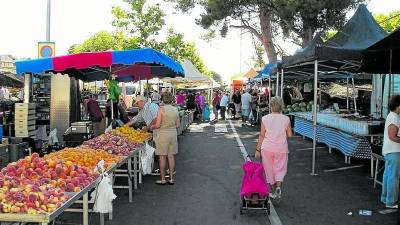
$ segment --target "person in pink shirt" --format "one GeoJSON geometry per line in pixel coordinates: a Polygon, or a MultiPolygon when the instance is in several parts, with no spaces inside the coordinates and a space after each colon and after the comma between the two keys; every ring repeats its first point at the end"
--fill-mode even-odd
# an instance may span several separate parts
{"type": "Polygon", "coordinates": [[[287,172],[288,154],[288,143],[287,139],[293,135],[289,117],[282,114],[283,102],[280,97],[273,97],[271,100],[271,113],[262,118],[261,131],[259,135],[255,157],[259,158],[261,157],[267,181],[272,188],[271,198],[275,198],[275,200],[279,201],[281,197],[281,191],[283,179],[287,172]]]}
{"type": "Polygon", "coordinates": [[[185,104],[185,96],[182,90],[181,93],[180,91],[176,97],[176,104],[180,106],[186,105],[185,104]]]}

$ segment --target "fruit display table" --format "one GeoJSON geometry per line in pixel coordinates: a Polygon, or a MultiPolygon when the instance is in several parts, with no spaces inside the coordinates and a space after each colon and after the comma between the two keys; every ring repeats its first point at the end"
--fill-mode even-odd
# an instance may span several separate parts
{"type": "MultiPolygon", "coordinates": [[[[325,144],[329,147],[329,151],[331,152],[331,149],[337,149],[341,151],[345,156],[345,162],[350,164],[350,158],[353,157],[365,159],[371,159],[372,149],[369,137],[372,139],[380,134],[368,135],[360,135],[354,134],[330,127],[325,125],[317,124],[317,142],[325,144]]],[[[294,115],[295,119],[294,124],[294,131],[304,137],[309,137],[307,138],[313,139],[313,121],[309,118],[294,115]]]]}
{"type": "MultiPolygon", "coordinates": [[[[82,190],[78,192],[67,192],[66,194],[71,197],[54,211],[50,213],[31,214],[25,213],[0,213],[0,221],[11,222],[23,222],[38,223],[42,225],[48,224],[53,221],[61,214],[66,211],[69,212],[83,212],[83,225],[89,225],[89,199],[88,195],[91,190],[96,187],[101,180],[100,176],[97,179],[92,182],[82,190]],[[76,209],[78,208],[70,209],[70,207],[76,203],[82,203],[82,209],[76,209]]],[[[132,196],[133,192],[132,187],[132,180],[130,174],[139,172],[138,170],[134,171],[132,169],[132,159],[140,152],[140,148],[137,148],[128,155],[122,158],[118,163],[114,164],[108,170],[107,168],[107,173],[112,174],[116,173],[117,170],[125,164],[127,164],[128,169],[124,171],[129,175],[125,176],[128,177],[128,186],[113,186],[113,188],[125,188],[129,190],[129,202],[132,202],[132,196]]],[[[133,168],[139,168],[134,166],[133,168]]],[[[101,215],[102,218],[105,215],[101,215]]]]}
{"type": "MultiPolygon", "coordinates": [[[[61,214],[66,211],[83,213],[83,225],[89,224],[89,205],[89,192],[100,183],[101,177],[90,171],[94,169],[97,162],[101,160],[105,160],[106,171],[113,179],[113,188],[119,188],[128,189],[129,195],[129,202],[132,202],[133,194],[133,187],[137,189],[137,182],[140,172],[140,154],[144,146],[143,141],[148,140],[151,135],[141,131],[121,129],[107,133],[88,141],[76,148],[68,148],[47,155],[41,158],[36,153],[9,165],[0,172],[0,195],[1,205],[0,221],[13,222],[25,222],[38,223],[43,225],[52,222],[61,214]],[[116,177],[125,177],[128,182],[128,186],[115,186],[114,182],[116,177]],[[81,204],[81,208],[70,208],[75,203],[81,204]],[[122,168],[125,164],[127,168],[122,168]]],[[[100,222],[104,225],[104,214],[100,214],[100,222]]],[[[112,213],[109,218],[112,219],[112,213]]]]}
{"type": "Polygon", "coordinates": [[[189,126],[193,121],[193,112],[189,111],[188,111],[181,115],[180,122],[180,126],[177,130],[178,135],[181,135],[189,126]]]}

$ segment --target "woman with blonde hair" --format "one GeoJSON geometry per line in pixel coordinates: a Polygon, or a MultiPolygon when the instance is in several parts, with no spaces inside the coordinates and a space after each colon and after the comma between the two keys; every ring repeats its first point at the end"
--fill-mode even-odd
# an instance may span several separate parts
{"type": "Polygon", "coordinates": [[[157,115],[155,123],[152,127],[154,131],[153,133],[156,146],[156,153],[159,157],[159,161],[161,180],[156,181],[156,184],[162,185],[169,184],[174,185],[174,174],[175,162],[174,155],[178,153],[177,130],[176,130],[180,125],[180,119],[178,111],[176,107],[172,105],[175,100],[173,94],[170,92],[164,92],[162,100],[163,104],[161,105],[157,115]],[[170,174],[170,178],[167,183],[167,181],[165,177],[166,173],[166,163],[168,157],[169,170],[170,174]]]}
{"type": "Polygon", "coordinates": [[[273,97],[271,100],[271,113],[262,118],[261,131],[259,135],[255,157],[259,158],[261,157],[267,181],[271,186],[273,191],[272,192],[271,197],[279,201],[281,197],[281,191],[282,183],[287,171],[288,155],[288,144],[287,139],[293,135],[292,133],[290,119],[286,116],[282,114],[283,102],[280,97],[273,97]]]}

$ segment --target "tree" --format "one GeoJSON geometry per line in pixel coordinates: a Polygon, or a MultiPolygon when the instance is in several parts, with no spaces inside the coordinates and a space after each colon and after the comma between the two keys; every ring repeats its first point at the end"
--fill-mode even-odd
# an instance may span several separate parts
{"type": "Polygon", "coordinates": [[[387,14],[380,14],[374,15],[374,17],[378,23],[379,24],[380,24],[383,29],[389,33],[393,32],[395,30],[400,27],[400,10],[387,14]]]}
{"type": "Polygon", "coordinates": [[[218,84],[223,85],[224,83],[221,75],[214,71],[210,71],[211,75],[211,79],[212,77],[218,84]]]}
{"type": "Polygon", "coordinates": [[[253,67],[261,70],[265,65],[264,58],[263,60],[264,50],[261,44],[259,43],[255,43],[255,54],[252,58],[253,62],[254,62],[254,66],[253,67]]]}
{"type": "Polygon", "coordinates": [[[151,6],[145,6],[147,0],[124,0],[124,2],[128,3],[131,9],[127,10],[123,10],[120,6],[113,6],[112,12],[115,18],[112,24],[117,30],[123,34],[127,34],[138,38],[139,46],[142,47],[153,47],[156,42],[153,38],[160,33],[159,32],[165,24],[164,17],[165,15],[161,9],[159,4],[151,6]]]}
{"type": "Polygon", "coordinates": [[[190,61],[202,74],[207,76],[211,76],[211,75],[198,53],[194,43],[184,42],[184,34],[175,32],[172,28],[169,28],[166,40],[164,42],[160,42],[156,48],[156,49],[161,51],[182,63],[186,59],[190,61]]]}
{"type": "Polygon", "coordinates": [[[129,10],[124,10],[118,6],[112,7],[112,12],[115,18],[112,24],[116,30],[112,33],[104,31],[99,32],[83,42],[82,44],[75,44],[70,47],[69,53],[106,51],[111,49],[116,50],[138,49],[136,48],[150,47],[160,51],[170,56],[181,63],[186,59],[192,62],[203,75],[210,76],[211,75],[197,51],[194,43],[185,42],[183,34],[175,32],[172,28],[168,29],[167,38],[163,41],[156,41],[155,39],[159,34],[165,24],[164,19],[164,14],[158,4],[153,6],[146,6],[146,0],[125,0],[130,6],[129,10]]]}
{"type": "Polygon", "coordinates": [[[339,1],[325,0],[275,0],[274,7],[275,5],[279,25],[283,32],[284,36],[289,36],[293,41],[295,43],[303,47],[313,38],[315,32],[320,31],[324,32],[333,29],[340,29],[345,23],[346,15],[348,11],[355,8],[360,4],[365,2],[365,0],[343,0],[339,1]]]}
{"type": "MultiPolygon", "coordinates": [[[[167,0],[177,3],[177,5],[182,11],[186,11],[197,5],[202,6],[205,10],[198,22],[203,28],[212,30],[219,26],[222,37],[227,34],[229,27],[244,29],[256,37],[261,42],[268,57],[269,62],[273,63],[277,61],[277,51],[281,49],[279,48],[274,38],[281,33],[288,35],[294,43],[303,46],[310,41],[316,31],[327,29],[342,25],[347,11],[366,0],[343,0],[339,1],[325,0],[251,0],[244,1],[240,0],[227,1],[225,0],[167,0]]],[[[280,55],[284,54],[281,50],[280,55]]]]}
{"type": "Polygon", "coordinates": [[[69,48],[69,53],[88,52],[93,52],[104,51],[112,49],[117,49],[117,41],[114,35],[108,32],[104,31],[100,31],[88,39],[83,42],[82,44],[78,45],[77,44],[73,45],[69,48]]]}

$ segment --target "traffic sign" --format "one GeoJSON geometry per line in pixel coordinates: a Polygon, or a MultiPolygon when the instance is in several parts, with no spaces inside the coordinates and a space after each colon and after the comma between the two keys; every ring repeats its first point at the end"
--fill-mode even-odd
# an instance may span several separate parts
{"type": "Polygon", "coordinates": [[[40,58],[44,58],[51,57],[55,56],[55,42],[38,42],[38,57],[40,58]]]}

